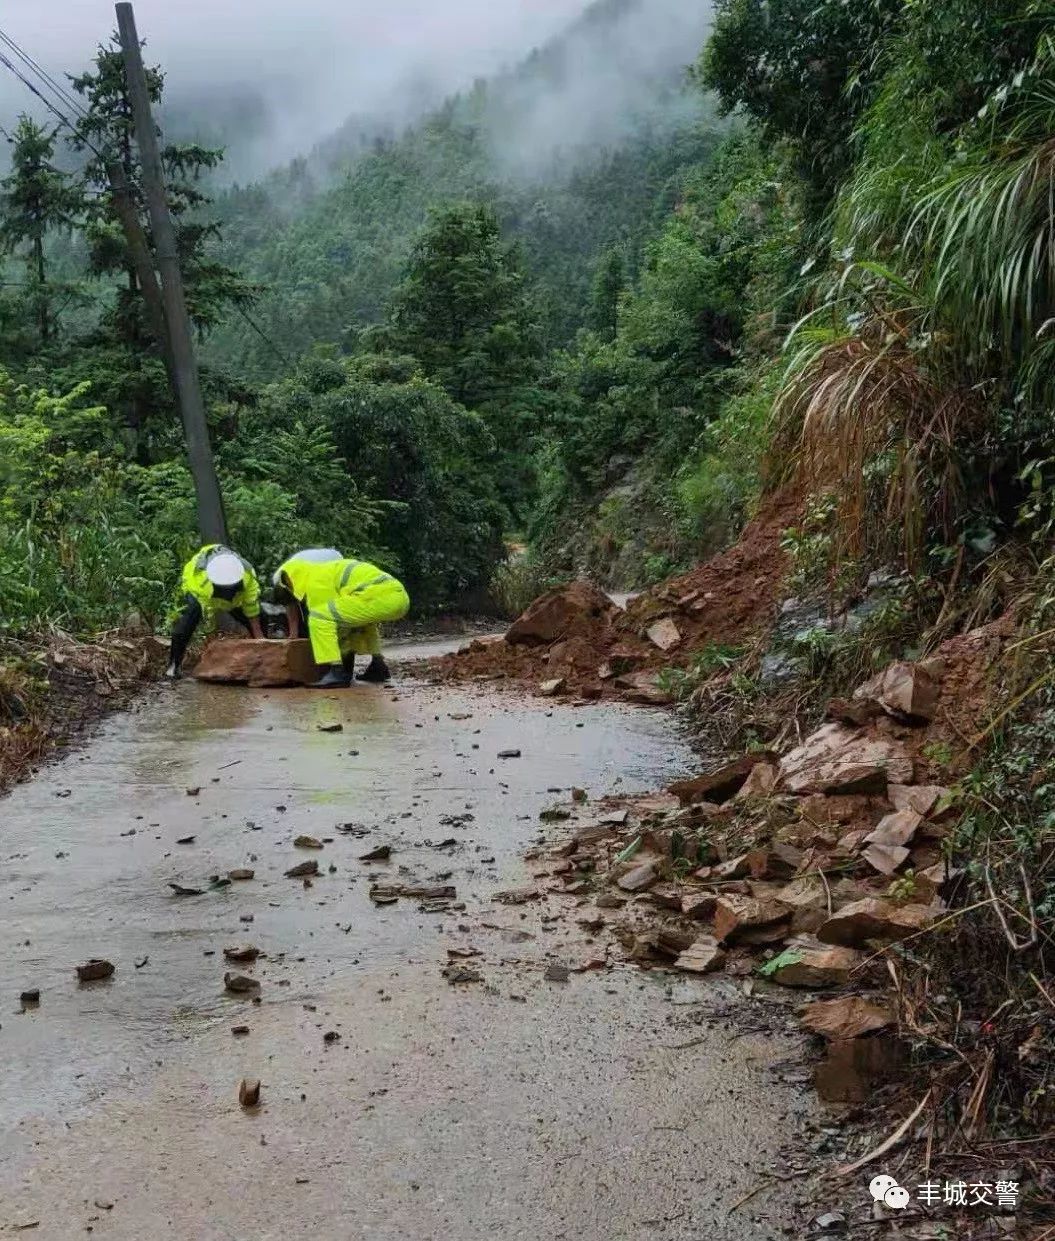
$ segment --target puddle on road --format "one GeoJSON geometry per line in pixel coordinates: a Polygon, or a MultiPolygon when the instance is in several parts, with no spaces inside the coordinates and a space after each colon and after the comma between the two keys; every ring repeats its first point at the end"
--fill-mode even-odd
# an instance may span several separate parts
{"type": "Polygon", "coordinates": [[[367,898],[370,881],[439,880],[447,871],[472,915],[496,888],[526,879],[519,855],[529,842],[567,827],[540,828],[537,812],[577,785],[593,795],[649,788],[685,772],[693,758],[667,716],[633,709],[570,706],[407,685],[326,695],[303,691],[252,691],[187,683],[137,712],[111,721],[83,754],[67,758],[0,803],[0,933],[7,948],[0,966],[5,1087],[0,1103],[0,1125],[7,1134],[24,1117],[48,1115],[99,1092],[161,1049],[245,1008],[223,994],[223,946],[249,939],[272,958],[258,966],[265,1006],[351,988],[365,967],[442,957],[437,934],[449,917],[421,914],[412,899],[379,909],[367,898]],[[253,867],[256,879],[187,899],[170,895],[169,882],[198,887],[236,867],[253,867]],[[118,972],[106,982],[79,987],[72,967],[92,955],[113,960],[118,972]],[[309,890],[283,875],[286,868],[317,857],[321,874],[309,890]],[[382,843],[393,845],[391,862],[367,866],[358,856],[382,843]],[[17,996],[30,985],[41,989],[41,1007],[19,1015],[17,996]],[[300,833],[327,840],[319,853],[293,848],[300,833]],[[333,830],[347,821],[371,828],[362,839],[333,830]],[[452,837],[458,846],[440,852],[425,845],[452,837]],[[497,759],[505,749],[521,749],[520,759],[497,759]],[[440,820],[463,814],[473,819],[451,825],[440,820]],[[343,732],[318,731],[340,722],[343,732]]]}

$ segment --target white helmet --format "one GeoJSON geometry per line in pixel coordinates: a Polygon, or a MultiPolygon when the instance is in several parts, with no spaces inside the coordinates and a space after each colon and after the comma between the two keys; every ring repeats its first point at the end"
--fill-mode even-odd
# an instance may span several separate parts
{"type": "Polygon", "coordinates": [[[214,586],[225,587],[238,586],[243,580],[245,569],[243,563],[237,556],[230,552],[223,552],[211,558],[206,566],[206,574],[209,580],[214,586]]]}

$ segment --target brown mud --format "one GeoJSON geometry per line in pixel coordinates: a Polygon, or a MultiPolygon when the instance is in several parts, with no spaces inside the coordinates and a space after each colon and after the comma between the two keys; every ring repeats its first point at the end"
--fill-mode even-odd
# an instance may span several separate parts
{"type": "Polygon", "coordinates": [[[789,560],[780,543],[785,532],[801,515],[801,498],[788,491],[768,498],[735,545],[698,567],[630,599],[625,608],[570,610],[559,641],[476,641],[419,673],[440,681],[483,679],[512,682],[533,688],[558,679],[562,684],[554,692],[659,704],[670,699],[655,677],[662,669],[686,667],[709,644],[745,644],[765,633],[772,624],[789,560]],[[663,620],[673,625],[669,639],[665,649],[649,636],[649,629],[663,620]]]}

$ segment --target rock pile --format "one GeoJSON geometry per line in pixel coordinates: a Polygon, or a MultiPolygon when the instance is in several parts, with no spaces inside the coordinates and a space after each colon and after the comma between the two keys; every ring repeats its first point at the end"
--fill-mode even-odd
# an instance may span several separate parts
{"type": "MultiPolygon", "coordinates": [[[[779,986],[812,990],[860,988],[872,977],[882,982],[873,954],[884,946],[923,933],[942,915],[955,874],[941,850],[953,814],[950,789],[932,780],[926,745],[943,707],[945,666],[940,659],[917,664],[897,663],[857,689],[849,703],[832,703],[832,718],[788,752],[746,754],[656,795],[608,804],[547,855],[552,892],[575,896],[581,906],[591,894],[598,909],[596,924],[617,938],[627,958],[649,969],[659,965],[695,973],[759,974],[779,986]]],[[[826,1009],[807,1009],[806,1024],[833,1042],[874,1036],[891,1022],[883,1009],[850,994],[826,1009]]],[[[871,1050],[862,1059],[877,1068],[883,1058],[871,1050]]]]}

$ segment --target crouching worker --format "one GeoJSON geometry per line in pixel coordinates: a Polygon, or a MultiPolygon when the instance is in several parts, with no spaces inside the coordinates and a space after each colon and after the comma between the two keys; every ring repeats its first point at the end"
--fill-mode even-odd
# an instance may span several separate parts
{"type": "Polygon", "coordinates": [[[264,638],[260,620],[260,586],[253,569],[236,554],[219,544],[205,545],[184,567],[181,579],[183,609],[172,627],[170,663],[165,675],[174,680],[180,676],[185,653],[198,626],[204,619],[211,628],[220,612],[225,612],[250,632],[253,638],[264,638]]]}
{"type": "MultiPolygon", "coordinates": [[[[294,556],[285,562],[275,575],[277,593],[302,606],[307,615],[308,630],[315,662],[328,668],[316,685],[320,688],[347,687],[353,682],[355,655],[371,655],[371,661],[359,679],[372,682],[386,682],[391,674],[381,654],[379,624],[400,621],[409,611],[409,596],[399,581],[373,564],[351,558],[324,562],[304,560],[294,556]]],[[[291,635],[297,623],[291,610],[291,635]]]]}

